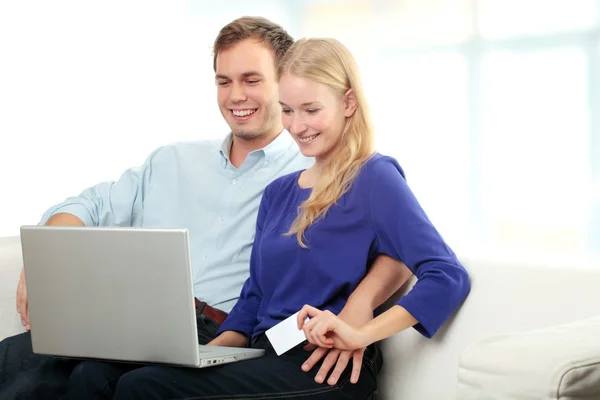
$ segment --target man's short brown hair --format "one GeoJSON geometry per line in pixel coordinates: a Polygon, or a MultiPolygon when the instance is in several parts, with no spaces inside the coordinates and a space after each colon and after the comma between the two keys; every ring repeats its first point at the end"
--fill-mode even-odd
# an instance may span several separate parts
{"type": "Polygon", "coordinates": [[[244,16],[233,21],[222,28],[214,42],[213,51],[213,68],[216,72],[216,62],[219,51],[223,50],[232,46],[243,40],[250,38],[256,39],[266,44],[274,51],[276,66],[283,56],[294,42],[293,38],[279,25],[263,17],[256,17],[244,16]]]}

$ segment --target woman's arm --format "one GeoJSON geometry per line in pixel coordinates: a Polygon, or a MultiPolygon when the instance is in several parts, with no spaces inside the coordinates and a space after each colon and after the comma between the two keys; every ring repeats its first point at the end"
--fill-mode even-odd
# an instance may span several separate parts
{"type": "Polygon", "coordinates": [[[382,340],[413,326],[417,324],[418,322],[408,311],[399,305],[396,305],[391,308],[359,329],[362,340],[366,343],[365,347],[375,342],[382,340]]]}
{"type": "Polygon", "coordinates": [[[431,337],[460,305],[464,300],[470,289],[470,280],[468,274],[454,253],[446,244],[421,207],[404,179],[403,173],[396,161],[388,157],[381,157],[372,162],[368,167],[368,179],[364,179],[365,206],[369,211],[375,234],[374,250],[379,253],[387,254],[405,263],[416,276],[418,280],[410,292],[399,300],[394,307],[360,329],[353,328],[342,320],[327,311],[323,312],[309,306],[305,307],[298,317],[298,324],[303,327],[309,341],[321,346],[334,346],[340,349],[349,349],[360,348],[374,341],[383,339],[412,326],[426,337],[431,337]],[[301,324],[307,315],[313,318],[307,324],[301,324]]]}
{"type": "Polygon", "coordinates": [[[402,170],[394,158],[380,157],[369,166],[367,182],[365,186],[366,204],[370,212],[370,218],[375,234],[375,251],[386,254],[403,261],[417,277],[417,281],[412,290],[395,303],[403,308],[418,321],[413,327],[425,337],[432,337],[464,300],[470,289],[470,280],[467,272],[456,255],[446,243],[428,217],[404,179],[402,170]]]}
{"type": "Polygon", "coordinates": [[[413,326],[419,322],[406,310],[397,304],[362,327],[353,327],[329,311],[321,311],[311,306],[305,305],[298,315],[298,329],[303,329],[308,340],[322,348],[332,348],[349,351],[363,348],[375,342],[382,340],[413,326]],[[305,317],[311,317],[310,321],[304,323],[305,317]]]}

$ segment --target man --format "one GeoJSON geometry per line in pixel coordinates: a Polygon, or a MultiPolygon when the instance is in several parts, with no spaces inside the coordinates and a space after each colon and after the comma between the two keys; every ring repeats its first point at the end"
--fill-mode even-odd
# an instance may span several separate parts
{"type": "MultiPolygon", "coordinates": [[[[48,225],[175,227],[188,227],[193,264],[194,288],[198,309],[199,342],[203,344],[212,340],[218,327],[239,296],[241,288],[248,275],[248,269],[258,207],[264,188],[276,177],[311,166],[312,160],[303,157],[288,133],[283,131],[276,78],[276,64],[294,41],[280,26],[262,18],[243,17],[223,27],[215,41],[214,54],[218,106],[231,131],[224,141],[183,143],[162,147],[153,152],[141,167],[126,171],[118,181],[101,183],[50,209],[44,215],[40,223],[48,225]]],[[[111,363],[66,361],[32,354],[30,334],[26,333],[5,340],[0,345],[0,398],[59,398],[65,391],[69,381],[72,398],[109,398],[120,375],[135,366],[111,363]]],[[[355,296],[354,323],[361,323],[372,316],[372,312],[398,285],[373,290],[373,286],[366,277],[355,296]]],[[[336,381],[348,363],[351,354],[333,351],[328,354],[320,368],[317,378],[321,383],[337,361],[329,383],[336,381]]],[[[22,272],[17,295],[17,308],[23,323],[29,329],[26,283],[22,272]]],[[[326,349],[317,349],[307,361],[306,370],[310,369],[328,353],[326,349]]],[[[397,263],[383,259],[386,268],[372,268],[373,273],[387,274],[399,270],[397,263]]],[[[360,362],[361,352],[355,355],[360,362]]]]}

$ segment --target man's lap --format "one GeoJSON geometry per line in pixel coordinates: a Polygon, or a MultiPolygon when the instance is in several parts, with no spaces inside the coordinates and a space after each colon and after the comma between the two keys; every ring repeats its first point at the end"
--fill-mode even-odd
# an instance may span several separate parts
{"type": "Polygon", "coordinates": [[[10,337],[6,338],[0,342],[0,386],[17,373],[23,371],[35,368],[50,357],[42,355],[33,354],[32,347],[31,336],[30,331],[10,337]]]}
{"type": "MultiPolygon", "coordinates": [[[[0,399],[7,399],[16,398],[18,394],[28,393],[31,398],[50,398],[52,393],[64,393],[68,387],[71,373],[82,361],[71,359],[71,360],[42,355],[33,354],[30,331],[7,338],[0,342],[0,399]],[[35,396],[36,391],[47,395],[35,396]],[[48,392],[43,392],[45,387],[48,392]]],[[[214,338],[219,325],[199,314],[197,320],[198,336],[199,342],[203,345],[214,338]]],[[[90,368],[77,368],[77,379],[87,379],[86,375],[90,372],[90,368]]],[[[84,361],[84,366],[88,367],[95,364],[91,361],[84,361]]],[[[115,363],[118,369],[127,364],[115,363]]],[[[132,368],[124,368],[123,373],[132,368]]],[[[114,363],[105,362],[110,366],[114,363]]]]}
{"type": "Polygon", "coordinates": [[[381,356],[378,349],[373,349],[365,355],[362,372],[358,384],[349,383],[350,367],[345,371],[337,385],[319,384],[314,381],[318,366],[308,373],[302,371],[301,366],[310,353],[306,352],[299,347],[279,357],[269,348],[264,357],[208,368],[201,369],[154,366],[140,368],[124,374],[117,383],[115,400],[148,398],[193,399],[209,399],[213,400],[239,398],[250,399],[321,399],[350,398],[365,399],[376,389],[376,376],[381,364],[381,356]]]}
{"type": "Polygon", "coordinates": [[[0,385],[0,398],[4,399],[29,398],[52,399],[57,399],[62,397],[66,390],[70,373],[79,361],[55,358],[48,357],[36,366],[22,371],[17,372],[10,376],[8,380],[0,385]]]}
{"type": "MultiPolygon", "coordinates": [[[[107,370],[101,362],[57,359],[52,357],[35,355],[31,349],[31,338],[29,332],[6,339],[0,343],[0,379],[0,397],[9,399],[24,391],[33,395],[38,391],[47,390],[46,394],[64,392],[72,375],[92,380],[91,385],[110,385],[109,393],[116,389],[116,398],[161,398],[165,396],[172,398],[222,399],[243,396],[247,398],[308,398],[315,400],[322,398],[333,398],[337,396],[363,398],[375,390],[377,373],[381,365],[381,355],[378,349],[366,351],[359,383],[355,385],[349,383],[349,368],[344,372],[337,385],[317,384],[313,379],[320,365],[315,366],[310,373],[303,372],[300,367],[310,354],[299,347],[281,356],[275,355],[265,338],[260,346],[267,349],[265,357],[204,369],[157,366],[126,366],[116,368],[121,372],[102,375],[102,371],[113,371],[112,367],[107,370]],[[1,363],[9,364],[4,371],[1,363]]],[[[203,323],[199,323],[199,334],[207,328],[203,323]]],[[[212,336],[214,327],[210,326],[207,336],[212,336]]]]}
{"type": "Polygon", "coordinates": [[[123,363],[115,363],[86,360],[78,364],[73,370],[69,379],[66,398],[71,399],[79,399],[83,398],[108,399],[112,398],[118,381],[124,373],[140,367],[140,365],[123,363]]]}

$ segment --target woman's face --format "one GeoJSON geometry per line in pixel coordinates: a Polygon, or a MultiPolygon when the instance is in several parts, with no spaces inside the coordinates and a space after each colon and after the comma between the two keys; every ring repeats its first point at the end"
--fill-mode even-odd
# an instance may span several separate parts
{"type": "Polygon", "coordinates": [[[279,101],[282,107],[282,121],[284,126],[296,141],[303,155],[315,158],[317,162],[324,161],[341,142],[342,135],[347,117],[351,116],[355,106],[348,106],[348,92],[345,96],[341,96],[328,86],[293,74],[284,74],[279,81],[279,101]]]}

